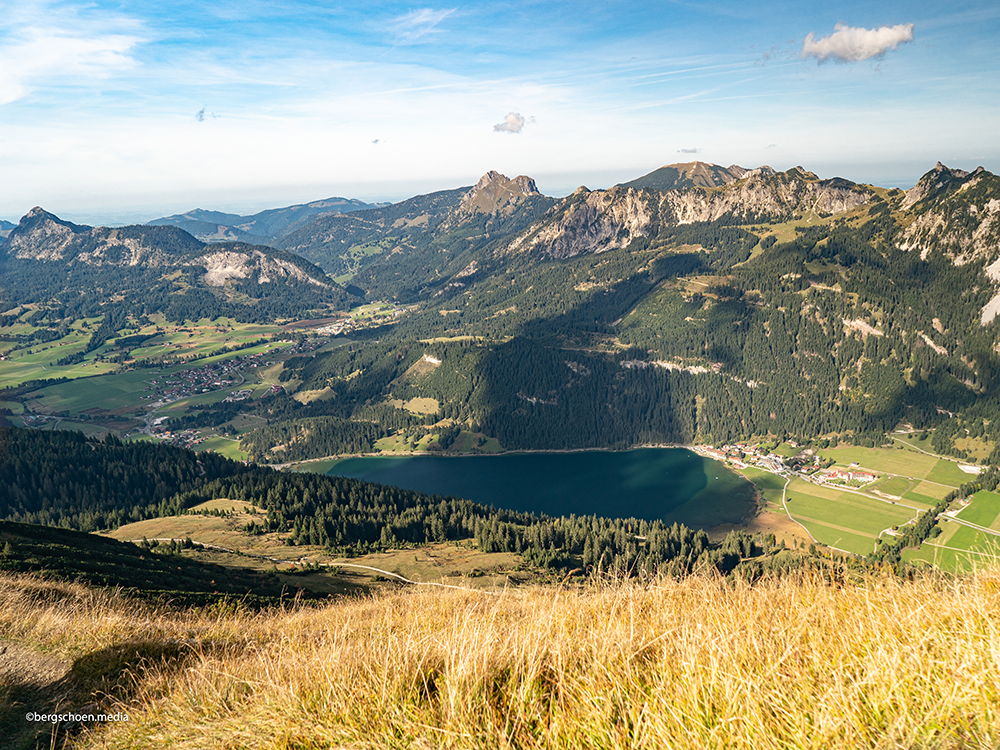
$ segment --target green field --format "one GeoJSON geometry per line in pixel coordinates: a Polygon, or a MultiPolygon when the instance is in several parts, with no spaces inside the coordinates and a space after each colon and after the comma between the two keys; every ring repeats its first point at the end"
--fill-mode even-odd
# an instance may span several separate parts
{"type": "Polygon", "coordinates": [[[781,502],[785,479],[773,473],[752,467],[736,471],[754,484],[767,502],[783,510],[781,502]]]}
{"type": "Polygon", "coordinates": [[[970,571],[971,569],[997,565],[1000,560],[1000,537],[947,520],[941,520],[941,527],[944,532],[937,537],[924,542],[918,550],[906,550],[903,554],[903,559],[910,562],[921,561],[933,564],[942,569],[954,572],[970,571]]]}
{"type": "MultiPolygon", "coordinates": [[[[76,380],[45,387],[28,395],[26,400],[31,410],[40,413],[66,413],[74,415],[94,409],[100,409],[109,412],[123,413],[131,411],[146,411],[146,405],[151,404],[153,392],[146,390],[151,381],[174,375],[185,370],[196,369],[208,364],[235,357],[266,352],[275,352],[291,346],[291,343],[275,342],[234,352],[230,352],[201,359],[189,364],[182,364],[159,369],[146,368],[132,371],[76,380]]],[[[239,384],[206,394],[198,394],[168,406],[164,410],[177,411],[197,403],[213,403],[225,397],[229,391],[239,389],[239,384]]]]}
{"type": "Polygon", "coordinates": [[[777,455],[788,458],[797,455],[802,449],[798,447],[793,447],[787,443],[781,443],[772,450],[771,452],[777,455]]]}
{"type": "Polygon", "coordinates": [[[908,504],[928,509],[935,506],[940,498],[936,498],[924,495],[914,492],[908,492],[903,495],[903,500],[908,504]]]}
{"type": "MultiPolygon", "coordinates": [[[[111,411],[135,408],[143,403],[142,396],[151,395],[145,391],[148,384],[155,376],[151,369],[81,379],[49,386],[29,394],[26,398],[26,403],[32,411],[40,413],[67,412],[71,414],[78,414],[85,410],[96,409],[111,411]]],[[[172,374],[186,368],[179,366],[165,371],[172,374]]]]}
{"type": "Polygon", "coordinates": [[[935,467],[925,478],[929,481],[956,487],[975,480],[977,475],[967,473],[958,468],[958,464],[949,460],[940,459],[935,467]]]}
{"type": "MultiPolygon", "coordinates": [[[[211,353],[228,346],[241,345],[259,338],[281,333],[280,327],[273,325],[240,324],[223,317],[214,321],[203,320],[177,325],[167,324],[153,315],[154,322],[140,329],[134,328],[124,329],[102,346],[87,354],[85,361],[73,365],[55,366],[54,362],[68,356],[83,352],[101,318],[74,321],[65,337],[15,350],[12,344],[6,352],[8,359],[0,363],[0,388],[16,386],[29,380],[60,378],[80,379],[113,372],[118,366],[111,362],[96,362],[96,357],[118,353],[115,343],[120,336],[145,335],[152,336],[143,346],[131,349],[131,358],[140,360],[164,356],[187,357],[211,353]]],[[[13,326],[4,330],[10,333],[27,333],[34,329],[30,326],[13,326]]]]}
{"type": "Polygon", "coordinates": [[[891,495],[902,497],[907,492],[911,490],[918,484],[918,480],[913,480],[902,477],[897,476],[890,477],[873,485],[871,489],[876,490],[891,495]]]}
{"type": "Polygon", "coordinates": [[[249,455],[241,450],[239,441],[232,439],[218,436],[208,438],[193,448],[196,452],[211,451],[227,457],[234,460],[244,461],[248,459],[249,455]]]}
{"type": "MultiPolygon", "coordinates": [[[[833,458],[838,464],[849,465],[855,462],[861,467],[879,472],[899,475],[906,478],[925,480],[955,488],[974,479],[974,475],[961,471],[956,462],[904,448],[868,448],[853,446],[823,449],[819,452],[823,458],[833,458]]],[[[930,495],[925,491],[919,494],[930,495]]]]}
{"type": "Polygon", "coordinates": [[[860,554],[869,554],[873,549],[875,540],[882,531],[893,526],[902,524],[914,517],[916,511],[870,498],[860,494],[819,486],[797,479],[791,482],[787,490],[788,510],[792,518],[805,526],[816,539],[825,544],[860,554]]]}
{"type": "Polygon", "coordinates": [[[831,458],[839,464],[848,465],[856,461],[861,467],[877,471],[924,479],[940,459],[910,450],[900,449],[867,448],[855,446],[844,446],[835,448],[821,449],[820,453],[823,458],[831,458]]]}
{"type": "Polygon", "coordinates": [[[1000,494],[983,490],[976,493],[971,497],[969,505],[958,514],[958,518],[985,527],[992,527],[1000,514],[1000,494]]]}

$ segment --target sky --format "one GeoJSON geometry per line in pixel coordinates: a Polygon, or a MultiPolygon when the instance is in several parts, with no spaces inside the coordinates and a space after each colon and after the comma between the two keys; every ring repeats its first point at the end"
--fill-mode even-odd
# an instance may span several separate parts
{"type": "Polygon", "coordinates": [[[545,194],[563,196],[582,184],[594,190],[628,180],[670,163],[692,161],[786,169],[800,164],[822,176],[907,188],[936,164],[1000,172],[1000,5],[988,2],[731,2],[606,0],[599,2],[336,3],[317,0],[151,0],[0,0],[0,218],[15,221],[36,204],[68,219],[98,223],[138,222],[198,207],[243,213],[335,196],[381,201],[472,184],[488,170],[532,176],[545,194]]]}

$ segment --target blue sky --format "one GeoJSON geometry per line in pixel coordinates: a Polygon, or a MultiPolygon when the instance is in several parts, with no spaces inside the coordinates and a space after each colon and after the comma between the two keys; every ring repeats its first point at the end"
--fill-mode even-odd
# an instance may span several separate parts
{"type": "Polygon", "coordinates": [[[672,162],[698,160],[749,167],[802,165],[825,176],[907,187],[939,160],[953,167],[1000,169],[1000,61],[1000,9],[992,2],[919,3],[729,2],[501,2],[429,5],[382,2],[346,5],[292,0],[196,2],[0,0],[0,218],[15,219],[37,204],[64,216],[95,221],[139,220],[197,207],[244,212],[336,195],[382,201],[472,183],[488,169],[533,176],[544,193],[563,195],[579,185],[606,187],[672,162]]]}

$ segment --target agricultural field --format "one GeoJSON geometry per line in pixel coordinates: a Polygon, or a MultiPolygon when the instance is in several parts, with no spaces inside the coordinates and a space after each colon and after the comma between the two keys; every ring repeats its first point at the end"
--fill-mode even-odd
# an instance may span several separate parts
{"type": "Polygon", "coordinates": [[[1000,513],[1000,494],[983,490],[976,493],[969,498],[968,505],[957,514],[958,519],[995,530],[1000,531],[1000,521],[998,517],[1000,513]]]}
{"type": "Polygon", "coordinates": [[[860,554],[869,554],[874,549],[875,541],[882,531],[905,523],[916,516],[920,509],[882,501],[857,493],[815,485],[800,479],[794,479],[788,486],[786,499],[791,517],[805,526],[818,541],[829,546],[860,554]]]}
{"type": "Polygon", "coordinates": [[[930,508],[952,491],[952,487],[916,479],[899,476],[891,476],[870,486],[867,490],[903,500],[907,504],[923,508],[930,508]]]}
{"type": "MultiPolygon", "coordinates": [[[[83,319],[72,322],[65,336],[60,339],[19,348],[12,344],[4,348],[4,360],[0,362],[0,388],[12,387],[30,380],[60,378],[78,379],[114,372],[121,364],[110,360],[125,354],[129,360],[141,361],[161,357],[189,357],[210,354],[224,348],[243,345],[265,336],[275,336],[281,332],[281,327],[238,323],[227,318],[210,321],[206,319],[182,324],[168,324],[159,316],[153,315],[148,325],[124,328],[93,351],[83,354],[94,332],[99,326],[100,318],[83,319]],[[134,336],[149,336],[140,346],[119,346],[119,339],[134,336]],[[56,366],[58,360],[77,354],[83,355],[83,362],[56,366]]],[[[25,325],[5,328],[5,334],[29,333],[34,327],[25,325]]]]}
{"type": "Polygon", "coordinates": [[[944,570],[954,572],[966,572],[978,568],[993,567],[1000,563],[1000,536],[966,526],[951,520],[941,519],[940,524],[942,531],[941,535],[925,541],[918,550],[907,550],[902,554],[905,561],[930,563],[944,570]]]}
{"type": "Polygon", "coordinates": [[[946,486],[951,490],[973,479],[974,475],[962,471],[956,462],[901,447],[897,448],[867,448],[855,446],[820,449],[820,454],[824,459],[831,458],[839,465],[849,466],[856,462],[860,467],[882,473],[893,474],[912,479],[919,479],[946,486]]]}
{"type": "MultiPolygon", "coordinates": [[[[45,387],[28,395],[23,401],[30,411],[42,414],[65,413],[78,416],[83,413],[110,413],[120,415],[146,410],[154,399],[153,382],[174,377],[181,373],[233,358],[263,353],[273,353],[292,346],[287,342],[275,342],[233,352],[229,352],[187,363],[161,368],[145,368],[67,382],[45,387]]],[[[207,403],[224,398],[228,391],[220,393],[199,394],[190,398],[195,399],[202,398],[207,403]]],[[[180,401],[168,406],[175,410],[179,408],[180,401]]],[[[234,385],[229,390],[235,390],[238,386],[234,385]]]]}
{"type": "Polygon", "coordinates": [[[770,472],[752,467],[735,471],[753,483],[761,493],[767,503],[778,509],[782,509],[782,493],[785,483],[785,478],[770,472]]]}
{"type": "MultiPolygon", "coordinates": [[[[27,395],[24,400],[27,410],[41,414],[64,413],[77,416],[85,411],[121,413],[136,409],[141,405],[150,380],[154,377],[155,370],[139,370],[130,372],[107,375],[48,386],[27,395]]],[[[181,365],[163,372],[173,374],[187,368],[181,365]]]]}

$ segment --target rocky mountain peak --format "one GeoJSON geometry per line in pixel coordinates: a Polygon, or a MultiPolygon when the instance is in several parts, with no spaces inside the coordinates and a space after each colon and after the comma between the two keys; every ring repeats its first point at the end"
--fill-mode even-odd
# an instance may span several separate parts
{"type": "Polygon", "coordinates": [[[773,176],[778,173],[771,167],[767,165],[761,165],[760,167],[746,171],[743,176],[751,179],[758,178],[764,178],[773,176]]]}
{"type": "MultiPolygon", "coordinates": [[[[933,169],[926,173],[920,178],[915,186],[906,192],[901,207],[907,209],[935,193],[949,191],[955,188],[966,178],[970,176],[970,172],[963,170],[950,168],[938,161],[933,169]]],[[[981,167],[975,174],[982,172],[981,167]]]]}
{"type": "Polygon", "coordinates": [[[492,170],[487,172],[463,198],[457,209],[458,213],[464,214],[508,212],[514,211],[514,206],[527,197],[540,194],[533,179],[523,174],[512,179],[492,170]]]}
{"type": "Polygon", "coordinates": [[[48,260],[56,260],[61,259],[75,235],[89,231],[91,227],[78,225],[65,221],[37,206],[27,213],[10,233],[5,242],[9,254],[21,259],[48,260]]]}
{"type": "Polygon", "coordinates": [[[589,192],[579,189],[499,251],[499,255],[529,252],[560,258],[627,247],[636,239],[650,240],[665,226],[707,223],[726,218],[733,223],[757,223],[764,217],[782,217],[797,213],[816,212],[833,214],[851,211],[867,204],[874,194],[870,189],[839,178],[823,180],[801,167],[779,174],[767,164],[749,171],[739,167],[724,168],[699,162],[667,165],[637,180],[600,191],[589,192]],[[697,184],[696,179],[720,181],[724,184],[697,184]]]}

